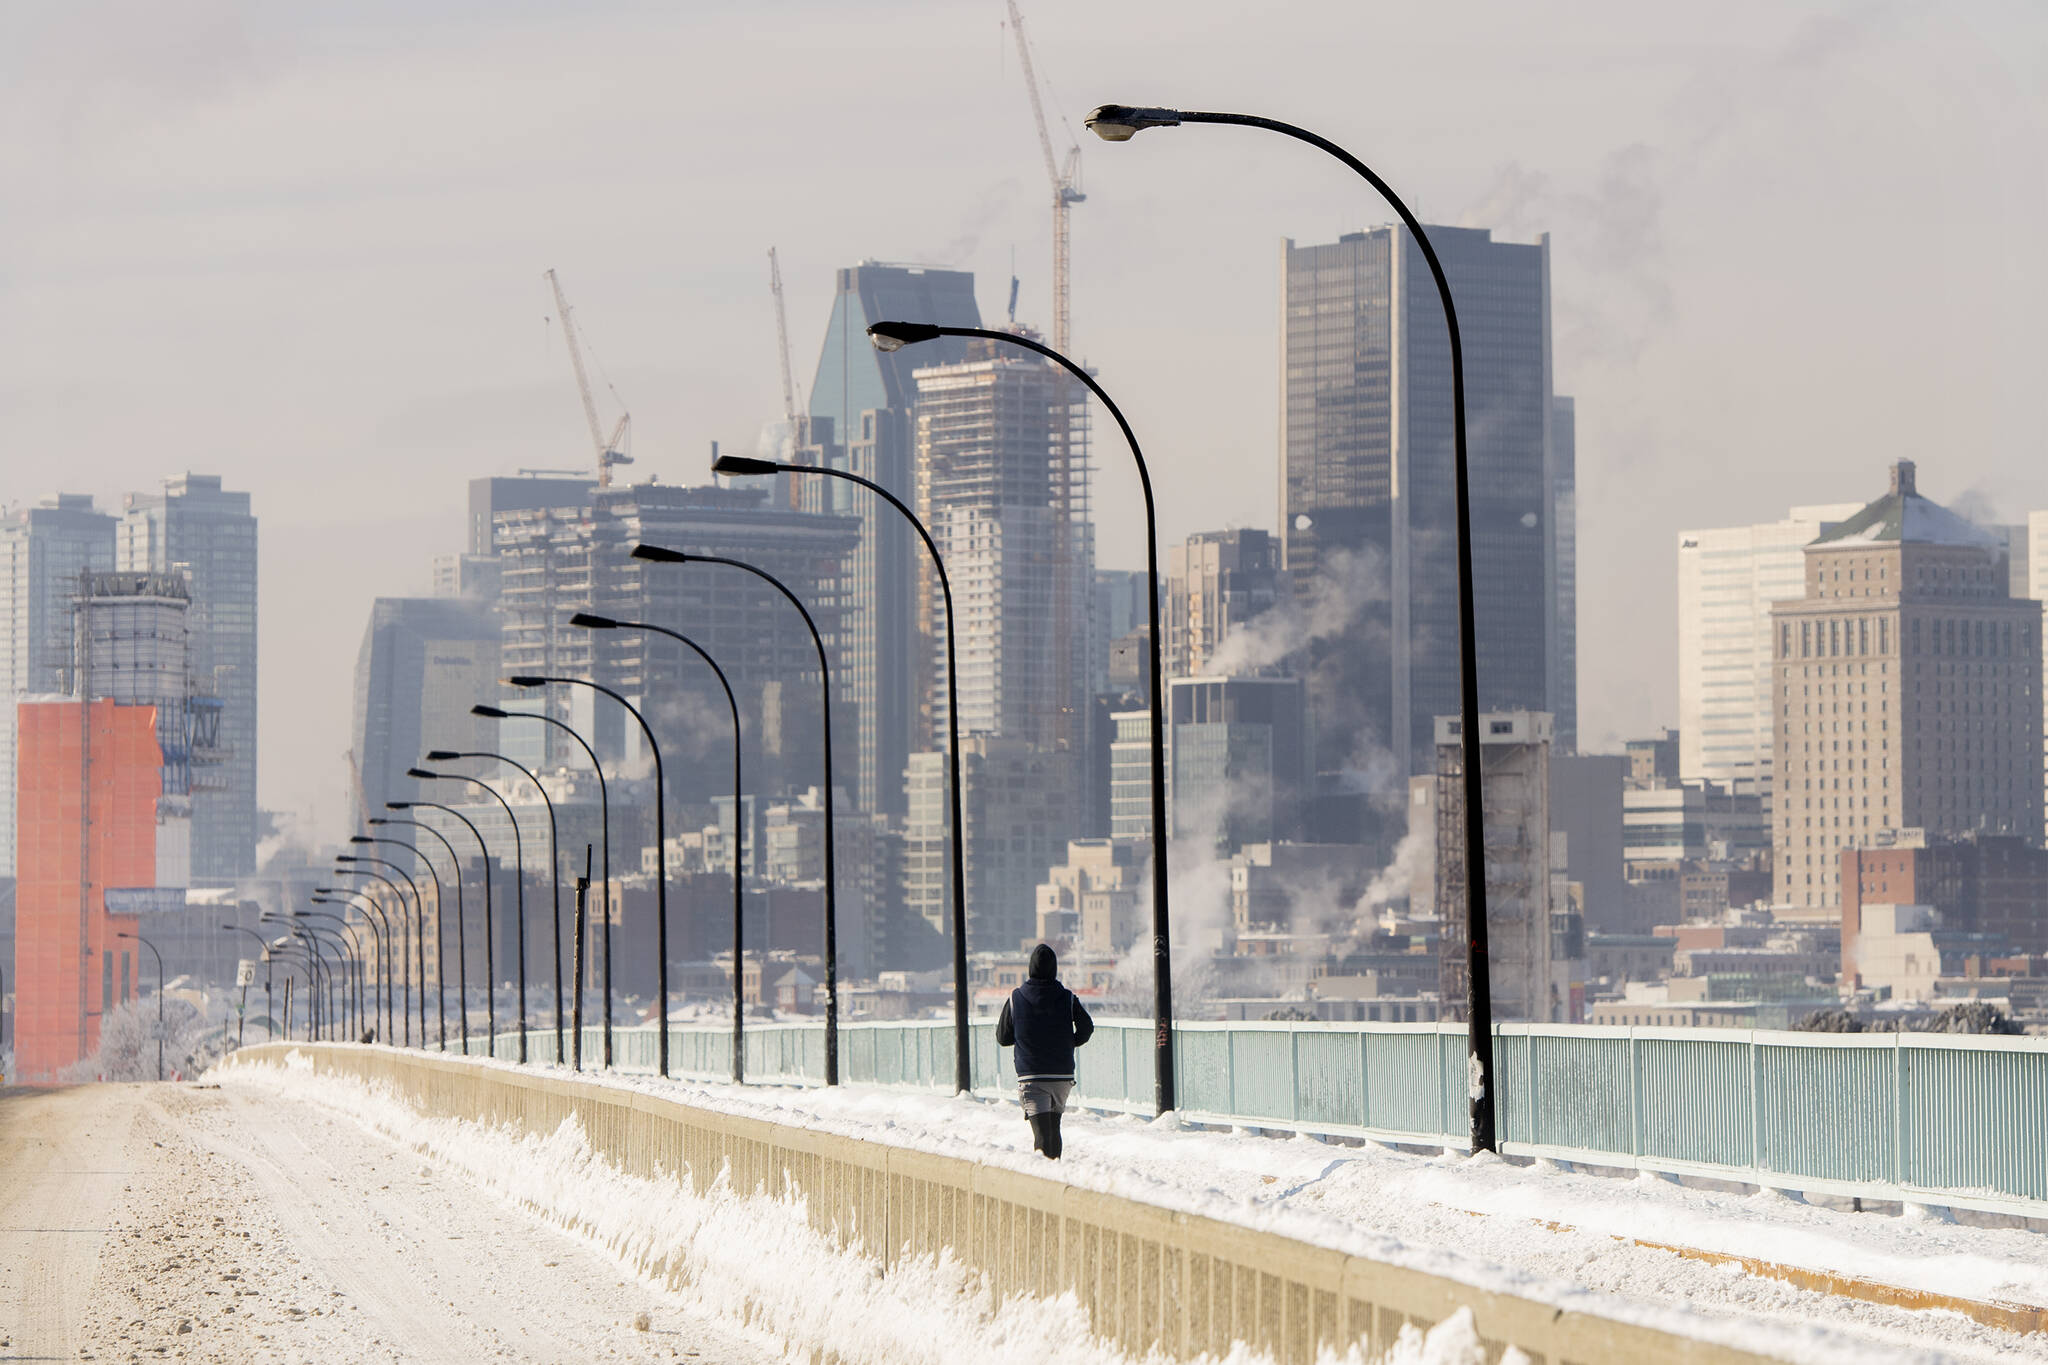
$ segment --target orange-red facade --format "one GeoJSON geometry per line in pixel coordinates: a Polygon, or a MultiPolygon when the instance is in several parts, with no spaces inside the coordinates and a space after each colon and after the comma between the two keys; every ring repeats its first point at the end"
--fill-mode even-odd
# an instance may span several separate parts
{"type": "Polygon", "coordinates": [[[105,889],[152,886],[156,878],[157,807],[162,790],[162,758],[155,731],[155,708],[97,701],[84,710],[76,699],[18,702],[15,1038],[17,1075],[29,1083],[56,1081],[64,1069],[96,1051],[102,1014],[136,995],[136,942],[115,935],[137,930],[138,918],[105,913],[105,889]]]}

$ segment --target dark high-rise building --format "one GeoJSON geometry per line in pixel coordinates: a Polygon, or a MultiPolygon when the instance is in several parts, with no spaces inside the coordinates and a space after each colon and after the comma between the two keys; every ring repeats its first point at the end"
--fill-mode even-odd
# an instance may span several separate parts
{"type": "Polygon", "coordinates": [[[190,874],[194,885],[225,885],[254,871],[258,827],[257,796],[258,769],[257,528],[248,493],[225,491],[218,476],[187,474],[166,480],[161,493],[127,495],[117,535],[116,568],[125,573],[182,574],[191,588],[187,625],[188,660],[197,693],[217,699],[219,707],[214,763],[193,780],[190,874]]]}
{"type": "MultiPolygon", "coordinates": [[[[1268,532],[1251,528],[1197,533],[1168,550],[1167,608],[1164,621],[1166,677],[1177,678],[1216,672],[1218,655],[1229,635],[1273,606],[1284,590],[1277,545],[1268,532]]],[[[1219,671],[1249,673],[1281,661],[1278,657],[1238,660],[1219,671]]]]}
{"type": "MultiPolygon", "coordinates": [[[[859,473],[911,505],[915,496],[913,460],[915,369],[960,361],[965,343],[948,337],[891,353],[878,352],[864,333],[867,325],[890,319],[964,326],[981,325],[970,272],[865,263],[838,271],[837,291],[810,398],[810,449],[799,458],[859,473]]],[[[916,585],[921,545],[898,513],[864,490],[843,481],[808,478],[799,486],[805,509],[858,517],[859,532],[839,571],[840,614],[833,665],[835,682],[847,704],[856,757],[849,786],[862,810],[901,818],[905,808],[903,780],[916,712],[919,626],[916,585]]]]}
{"type": "MultiPolygon", "coordinates": [[[[1309,679],[1319,772],[1368,769],[1387,751],[1403,773],[1426,772],[1432,761],[1433,717],[1458,710],[1459,648],[1455,546],[1453,413],[1447,325],[1426,262],[1406,228],[1382,227],[1320,245],[1287,247],[1285,255],[1285,367],[1281,496],[1284,563],[1299,599],[1345,613],[1350,625],[1313,649],[1309,679]]],[[[1553,712],[1559,734],[1574,734],[1566,629],[1558,618],[1571,572],[1560,564],[1560,502],[1569,498],[1551,376],[1548,244],[1496,243],[1486,229],[1429,228],[1459,308],[1465,359],[1481,708],[1553,712]]]]}
{"type": "Polygon", "coordinates": [[[496,739],[497,725],[471,715],[473,705],[496,697],[500,690],[498,621],[482,603],[462,598],[377,598],[359,650],[355,676],[353,754],[356,765],[362,816],[382,815],[386,801],[417,799],[421,783],[405,775],[431,748],[490,751],[496,739]]]}

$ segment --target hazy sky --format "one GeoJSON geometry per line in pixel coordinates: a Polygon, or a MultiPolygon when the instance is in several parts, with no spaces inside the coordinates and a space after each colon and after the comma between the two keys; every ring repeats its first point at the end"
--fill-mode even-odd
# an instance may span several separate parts
{"type": "MultiPolygon", "coordinates": [[[[558,267],[598,360],[633,412],[639,473],[701,483],[710,440],[747,450],[781,405],[765,251],[780,247],[800,385],[808,389],[838,267],[868,258],[973,268],[985,317],[1002,314],[1014,254],[1023,321],[1046,321],[1049,193],[1001,2],[607,4],[9,0],[0,29],[0,502],[89,490],[108,502],[177,470],[216,472],[254,495],[262,529],[263,804],[343,818],[352,669],[372,596],[426,591],[431,556],[460,546],[464,482],[477,474],[587,463],[588,443],[540,273],[558,267]]],[[[1981,514],[2048,507],[2048,267],[2048,11],[2037,3],[1428,5],[1027,0],[1025,14],[1058,113],[1079,135],[1085,110],[1108,100],[1261,111],[1315,127],[1366,157],[1430,220],[1552,236],[1557,386],[1578,399],[1583,737],[1596,746],[1674,719],[1673,552],[1679,528],[1776,518],[1788,504],[1876,496],[1889,460],[1918,459],[1922,490],[1981,514]]],[[[1074,209],[1074,338],[1148,443],[1165,534],[1275,520],[1278,276],[1282,239],[1324,240],[1392,216],[1336,163],[1268,134],[1195,127],[1083,148],[1087,202],[1074,209]]],[[[1140,565],[1135,483],[1121,450],[1098,444],[1102,563],[1140,565]]]]}

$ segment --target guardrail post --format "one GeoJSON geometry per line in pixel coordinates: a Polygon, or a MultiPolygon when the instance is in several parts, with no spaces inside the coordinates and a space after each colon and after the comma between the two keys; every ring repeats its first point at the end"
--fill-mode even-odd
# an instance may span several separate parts
{"type": "Polygon", "coordinates": [[[1639,1169],[1642,1155],[1643,1141],[1642,1135],[1643,1123],[1639,1052],[1635,1026],[1630,1024],[1628,1031],[1628,1090],[1631,1120],[1631,1154],[1636,1157],[1639,1169]]]}
{"type": "Polygon", "coordinates": [[[1761,1059],[1755,1030],[1749,1030],[1748,1095],[1751,1124],[1751,1172],[1760,1176],[1762,1170],[1761,1153],[1761,1114],[1762,1092],[1761,1059]]]}
{"type": "Polygon", "coordinates": [[[1908,1166],[1906,1159],[1904,1133],[1904,1112],[1906,1104],[1903,1034],[1896,1031],[1893,1035],[1894,1053],[1893,1094],[1893,1144],[1890,1167],[1891,1180],[1894,1186],[1903,1187],[1908,1166]]]}
{"type": "Polygon", "coordinates": [[[1290,1089],[1290,1120],[1297,1123],[1300,1121],[1301,1102],[1300,1097],[1300,1059],[1299,1055],[1301,1035],[1301,1030],[1289,1028],[1288,1033],[1290,1041],[1290,1067],[1292,1083],[1290,1089]]]}

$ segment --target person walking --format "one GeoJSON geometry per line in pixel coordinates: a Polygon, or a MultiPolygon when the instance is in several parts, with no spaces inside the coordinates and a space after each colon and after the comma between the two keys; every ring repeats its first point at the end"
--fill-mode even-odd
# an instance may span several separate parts
{"type": "Polygon", "coordinates": [[[1026,982],[1010,994],[997,1020],[996,1035],[999,1046],[1013,1046],[1022,1107],[1033,1134],[1033,1148],[1051,1160],[1059,1160],[1063,1151],[1060,1123],[1075,1081],[1075,1049],[1090,1040],[1095,1023],[1079,999],[1057,979],[1057,959],[1052,947],[1041,942],[1029,955],[1026,982]]]}

